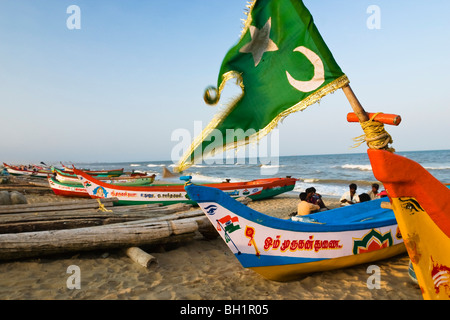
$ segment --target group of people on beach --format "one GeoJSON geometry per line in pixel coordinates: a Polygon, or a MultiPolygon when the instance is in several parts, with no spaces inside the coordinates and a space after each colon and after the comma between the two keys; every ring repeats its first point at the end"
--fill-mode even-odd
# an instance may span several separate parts
{"type": "Polygon", "coordinates": [[[320,194],[316,193],[316,189],[314,187],[310,187],[305,190],[305,192],[301,192],[299,196],[300,200],[297,209],[297,215],[301,215],[301,216],[316,212],[328,210],[328,209],[322,199],[322,197],[320,194]]]}
{"type": "Polygon", "coordinates": [[[387,195],[386,190],[379,192],[379,184],[376,183],[372,184],[370,192],[360,194],[360,195],[356,194],[357,186],[354,182],[349,185],[349,191],[345,192],[340,199],[341,206],[345,206],[350,205],[357,203],[378,199],[382,197],[386,197],[387,195]]]}
{"type": "MultiPolygon", "coordinates": [[[[321,195],[317,193],[315,187],[311,187],[302,192],[299,194],[300,202],[298,205],[296,215],[301,216],[307,215],[313,213],[322,211],[329,210],[322,199],[321,195]]],[[[349,190],[342,195],[340,199],[340,206],[346,206],[362,202],[381,198],[387,196],[386,191],[379,192],[379,184],[376,183],[372,184],[371,189],[369,192],[358,195],[356,192],[358,186],[354,183],[349,184],[349,190]]]]}

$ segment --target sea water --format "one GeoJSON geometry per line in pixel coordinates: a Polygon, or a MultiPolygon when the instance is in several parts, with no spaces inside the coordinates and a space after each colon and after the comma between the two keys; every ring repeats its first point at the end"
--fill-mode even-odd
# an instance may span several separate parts
{"type": "MultiPolygon", "coordinates": [[[[379,183],[374,177],[367,153],[352,153],[350,154],[312,155],[300,156],[282,156],[273,164],[264,164],[254,159],[241,159],[235,164],[218,163],[193,165],[182,174],[193,175],[193,182],[221,182],[228,178],[232,182],[265,178],[290,176],[298,179],[294,189],[290,194],[297,194],[309,187],[314,186],[319,194],[330,197],[339,197],[345,192],[349,190],[349,184],[354,183],[358,185],[357,194],[370,191],[372,183],[379,183]]],[[[437,150],[433,151],[413,151],[396,153],[418,162],[434,176],[443,183],[450,183],[450,150],[437,150]]],[[[77,166],[93,170],[123,168],[127,171],[145,172],[157,175],[157,180],[162,178],[163,166],[172,171],[175,165],[172,161],[141,161],[139,162],[84,163],[74,164],[77,166]]],[[[380,192],[384,187],[380,182],[380,192]]]]}

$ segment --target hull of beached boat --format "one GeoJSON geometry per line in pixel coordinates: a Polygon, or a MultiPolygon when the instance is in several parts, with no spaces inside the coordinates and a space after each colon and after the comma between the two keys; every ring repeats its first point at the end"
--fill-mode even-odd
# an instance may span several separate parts
{"type": "Polygon", "coordinates": [[[358,264],[371,262],[388,258],[406,251],[392,210],[381,208],[380,203],[389,199],[380,199],[309,215],[303,218],[304,222],[276,218],[258,212],[234,200],[218,189],[187,184],[186,189],[190,197],[197,202],[242,266],[251,269],[269,279],[279,281],[293,280],[304,274],[346,267],[358,264]]]}
{"type": "MultiPolygon", "coordinates": [[[[141,175],[137,176],[122,176],[124,175],[116,176],[112,176],[100,174],[100,175],[95,176],[98,180],[105,181],[103,182],[119,185],[129,185],[136,186],[147,185],[153,183],[155,175],[149,176],[145,176],[141,175]]],[[[67,184],[73,184],[78,186],[81,183],[76,174],[72,173],[68,173],[55,168],[53,168],[53,172],[56,176],[57,181],[67,184]]]]}
{"type": "Polygon", "coordinates": [[[382,182],[392,202],[392,206],[404,238],[405,244],[412,263],[417,280],[421,288],[424,299],[450,299],[450,189],[432,176],[429,172],[417,163],[404,157],[383,150],[368,150],[369,156],[375,177],[382,182]]]}
{"type": "MultiPolygon", "coordinates": [[[[57,168],[52,168],[53,174],[54,172],[57,176],[58,181],[65,183],[72,183],[79,184],[80,182],[77,177],[75,173],[66,171],[63,171],[57,168]]],[[[100,178],[110,178],[121,177],[123,174],[123,169],[119,169],[121,170],[113,170],[107,171],[109,170],[95,171],[83,171],[90,175],[93,176],[100,178]]]]}
{"type": "MultiPolygon", "coordinates": [[[[48,178],[49,184],[55,194],[64,196],[77,197],[85,197],[90,198],[90,196],[86,189],[77,177],[78,183],[65,183],[58,180],[54,178],[49,176],[48,178]]],[[[122,186],[147,186],[151,184],[154,180],[154,176],[147,177],[122,177],[110,178],[101,181],[112,184],[122,186]]]]}
{"type": "Polygon", "coordinates": [[[71,197],[77,197],[90,198],[89,194],[81,183],[75,184],[71,184],[63,183],[49,176],[48,179],[49,184],[51,188],[56,195],[71,197]]]}
{"type": "Polygon", "coordinates": [[[81,183],[80,182],[78,178],[75,174],[64,172],[57,169],[53,168],[53,172],[55,176],[56,180],[62,183],[67,184],[79,185],[81,183]]]}
{"type": "Polygon", "coordinates": [[[50,171],[44,170],[37,170],[37,171],[22,169],[12,166],[8,165],[5,163],[3,163],[6,169],[10,175],[17,176],[24,176],[33,177],[46,178],[50,171]]]}
{"type": "MultiPolygon", "coordinates": [[[[86,170],[82,169],[82,170],[90,175],[97,176],[116,177],[120,176],[124,174],[124,168],[119,168],[121,169],[100,170],[86,170]]],[[[67,173],[70,174],[74,174],[73,168],[70,168],[62,164],[64,171],[57,169],[61,172],[67,173]]]]}
{"type": "MultiPolygon", "coordinates": [[[[75,172],[92,198],[103,198],[114,197],[119,199],[114,205],[131,205],[136,204],[159,203],[166,205],[176,203],[180,203],[197,204],[188,197],[183,184],[153,184],[149,186],[118,186],[105,183],[79,170],[75,170],[75,172]]],[[[293,190],[297,179],[291,178],[271,178],[267,179],[261,179],[244,182],[230,182],[211,184],[207,185],[224,190],[232,197],[236,198],[245,196],[254,200],[258,200],[268,198],[293,190]]]]}

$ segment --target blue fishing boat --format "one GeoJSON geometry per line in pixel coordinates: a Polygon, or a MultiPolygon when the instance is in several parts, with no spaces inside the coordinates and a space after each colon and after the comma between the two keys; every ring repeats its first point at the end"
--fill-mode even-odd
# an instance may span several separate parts
{"type": "Polygon", "coordinates": [[[243,267],[251,269],[266,278],[278,281],[287,281],[295,279],[304,274],[341,268],[388,258],[406,252],[393,210],[380,207],[383,202],[390,202],[387,198],[379,199],[290,219],[281,219],[260,213],[233,199],[219,189],[195,185],[187,183],[185,188],[190,198],[198,203],[200,207],[243,267]]]}

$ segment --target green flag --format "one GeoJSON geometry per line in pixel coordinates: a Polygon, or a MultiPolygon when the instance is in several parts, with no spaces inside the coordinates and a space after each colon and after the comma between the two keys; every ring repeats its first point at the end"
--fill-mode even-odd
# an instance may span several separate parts
{"type": "Polygon", "coordinates": [[[238,145],[258,140],[269,133],[285,117],[291,113],[299,111],[320,100],[323,96],[347,85],[349,81],[336,62],[314,24],[312,16],[301,0],[255,0],[251,5],[240,40],[226,55],[221,66],[218,79],[218,89],[212,92],[210,88],[205,93],[205,101],[213,103],[217,102],[226,82],[231,79],[236,79],[242,90],[242,95],[232,102],[208,124],[200,136],[195,139],[190,148],[180,160],[177,170],[181,172],[194,163],[216,152],[234,148],[238,145]],[[215,94],[218,99],[211,98],[211,93],[215,94]]]}

